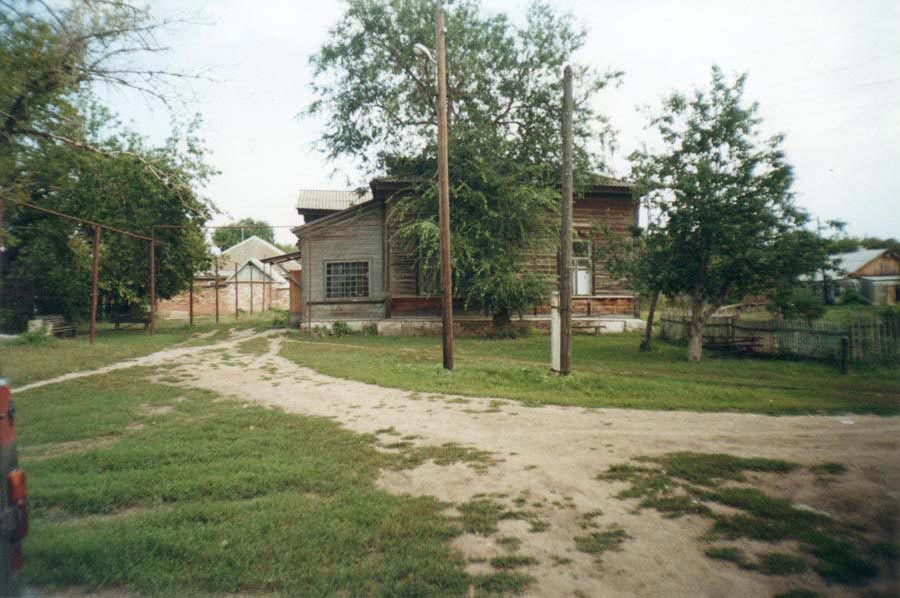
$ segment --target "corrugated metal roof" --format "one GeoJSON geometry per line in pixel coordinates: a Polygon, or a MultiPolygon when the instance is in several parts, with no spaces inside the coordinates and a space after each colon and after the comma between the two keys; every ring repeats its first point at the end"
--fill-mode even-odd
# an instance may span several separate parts
{"type": "MultiPolygon", "coordinates": [[[[837,268],[827,270],[826,274],[831,280],[842,279],[852,274],[887,251],[886,249],[859,249],[857,251],[830,255],[837,268]]],[[[823,281],[823,276],[821,270],[810,276],[801,277],[801,280],[819,282],[823,281]]]]}
{"type": "Polygon", "coordinates": [[[363,202],[371,199],[371,194],[368,190],[363,194],[350,190],[327,190],[301,189],[299,193],[296,206],[298,210],[304,209],[313,210],[343,210],[363,202]]]}
{"type": "Polygon", "coordinates": [[[861,249],[853,252],[837,254],[836,256],[831,256],[838,259],[837,265],[840,269],[852,274],[870,262],[878,257],[886,251],[885,249],[861,249]]]}

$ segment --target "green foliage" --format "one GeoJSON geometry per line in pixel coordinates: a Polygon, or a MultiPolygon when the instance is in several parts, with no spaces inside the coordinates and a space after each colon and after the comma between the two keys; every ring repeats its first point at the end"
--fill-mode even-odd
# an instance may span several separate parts
{"type": "Polygon", "coordinates": [[[757,104],[745,106],[743,96],[746,75],[731,81],[715,66],[709,91],[696,91],[689,97],[676,92],[665,100],[661,112],[650,120],[662,139],[662,150],[643,149],[630,156],[637,191],[653,214],[647,230],[649,250],[645,251],[646,269],[656,273],[648,284],[668,295],[683,294],[690,298],[692,317],[688,353],[690,360],[700,360],[702,329],[708,317],[730,297],[738,298],[772,289],[816,269],[825,256],[820,237],[804,228],[809,216],[795,206],[790,188],[794,177],[781,148],[782,135],[762,139],[757,104]]]}
{"type": "MultiPolygon", "coordinates": [[[[486,15],[477,0],[462,0],[447,10],[448,98],[450,126],[450,189],[453,205],[451,223],[454,296],[468,305],[490,310],[501,327],[512,315],[546,299],[547,280],[525,268],[520,257],[540,243],[557,244],[551,219],[558,206],[562,68],[584,44],[585,34],[570,16],[561,16],[543,2],[532,3],[525,25],[517,27],[505,14],[486,15]]],[[[393,215],[401,225],[397,235],[408,254],[417,260],[427,289],[440,289],[438,207],[436,173],[435,112],[433,66],[411,52],[414,44],[434,45],[434,5],[426,0],[403,0],[387,3],[370,0],[351,0],[329,40],[313,58],[315,99],[306,112],[327,118],[322,144],[332,158],[350,156],[364,161],[374,170],[413,181],[413,193],[402,197],[400,207],[393,215]]],[[[604,118],[593,111],[591,99],[621,73],[602,74],[576,64],[576,176],[583,185],[602,165],[592,147],[611,140],[611,132],[604,118]]]]}
{"type": "Polygon", "coordinates": [[[252,236],[256,236],[264,240],[274,244],[274,230],[269,223],[251,218],[245,218],[230,223],[226,226],[241,228],[222,228],[216,229],[212,236],[213,244],[223,251],[252,236]]]}
{"type": "Polygon", "coordinates": [[[366,336],[378,336],[379,332],[377,324],[373,322],[371,322],[364,325],[361,330],[362,334],[366,336]]]}
{"type": "Polygon", "coordinates": [[[50,335],[44,327],[38,330],[23,333],[10,340],[6,341],[7,344],[11,346],[22,346],[45,345],[53,343],[57,340],[51,333],[50,335]]]}
{"type": "Polygon", "coordinates": [[[780,294],[774,299],[773,304],[781,313],[786,318],[794,318],[817,319],[825,315],[826,308],[825,303],[820,295],[806,288],[794,288],[785,294],[780,294]]]}
{"type": "MultiPolygon", "coordinates": [[[[92,85],[98,83],[129,87],[164,100],[156,89],[170,75],[161,69],[144,70],[122,60],[159,51],[152,38],[164,25],[145,10],[124,2],[93,2],[74,0],[62,6],[27,2],[15,10],[0,13],[0,194],[78,217],[149,236],[153,224],[162,223],[189,227],[160,231],[157,252],[159,297],[166,298],[186,288],[194,269],[205,266],[206,250],[201,232],[193,227],[207,220],[212,206],[195,191],[215,172],[204,163],[203,143],[196,137],[197,119],[184,130],[177,127],[163,145],[156,148],[125,128],[94,99],[92,85]]],[[[71,321],[88,317],[93,228],[7,203],[3,286],[4,328],[18,329],[31,313],[60,313],[71,321]]],[[[111,311],[126,311],[149,300],[149,244],[106,231],[101,237],[100,306],[111,311]]]]}
{"type": "Polygon", "coordinates": [[[849,306],[854,305],[868,305],[869,302],[861,292],[852,288],[845,288],[841,293],[839,301],[840,305],[845,305],[849,306]]]}
{"type": "Polygon", "coordinates": [[[332,334],[338,337],[352,334],[353,332],[352,328],[345,322],[341,321],[335,321],[332,325],[332,334]]]}

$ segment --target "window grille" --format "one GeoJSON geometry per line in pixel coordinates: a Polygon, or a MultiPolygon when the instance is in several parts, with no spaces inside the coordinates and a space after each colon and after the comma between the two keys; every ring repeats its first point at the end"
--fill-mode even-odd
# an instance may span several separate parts
{"type": "Polygon", "coordinates": [[[326,298],[352,298],[369,296],[369,263],[364,261],[356,262],[332,262],[326,263],[326,277],[325,284],[326,298]]]}

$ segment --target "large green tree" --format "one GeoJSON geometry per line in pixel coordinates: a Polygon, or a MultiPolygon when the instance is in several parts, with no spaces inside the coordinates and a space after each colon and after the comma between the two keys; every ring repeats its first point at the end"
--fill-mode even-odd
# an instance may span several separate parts
{"type": "MultiPolygon", "coordinates": [[[[195,134],[196,121],[183,131],[175,130],[167,142],[156,148],[121,126],[95,99],[92,87],[100,82],[133,90],[167,101],[165,81],[173,74],[146,64],[146,57],[160,52],[153,35],[167,24],[128,2],[100,2],[78,0],[62,3],[0,0],[0,194],[7,198],[4,222],[3,289],[3,325],[12,328],[36,310],[79,318],[88,316],[89,272],[93,233],[89,227],[22,207],[15,202],[25,201],[81,218],[148,235],[153,224],[174,224],[190,228],[160,230],[158,236],[158,291],[163,298],[185,289],[194,267],[202,265],[206,250],[198,227],[210,216],[211,205],[195,191],[214,172],[204,161],[204,147],[195,134]]],[[[107,232],[101,237],[101,303],[120,310],[148,300],[149,290],[148,244],[107,232]]]]}
{"type": "MultiPolygon", "coordinates": [[[[557,244],[552,217],[559,203],[562,69],[584,43],[585,33],[569,15],[560,15],[543,2],[532,3],[523,26],[515,26],[505,14],[487,14],[476,0],[463,0],[450,5],[446,19],[450,140],[451,225],[455,295],[469,304],[490,309],[498,325],[507,322],[510,315],[544,299],[547,289],[545,279],[528,271],[521,257],[542,243],[557,244]]],[[[412,51],[416,44],[434,47],[434,3],[427,0],[349,0],[344,16],[320,51],[312,57],[315,99],[307,113],[326,118],[322,144],[330,157],[356,158],[369,170],[413,180],[413,193],[404,198],[395,216],[401,224],[398,234],[429,277],[436,277],[439,241],[436,163],[435,67],[412,51]]],[[[607,121],[593,109],[592,98],[621,73],[602,73],[576,64],[576,175],[581,185],[603,167],[599,153],[613,140],[607,121]]]]}
{"type": "Polygon", "coordinates": [[[247,238],[255,236],[274,244],[274,230],[270,224],[264,221],[251,218],[244,218],[237,221],[229,223],[227,228],[222,228],[216,229],[212,236],[213,244],[222,250],[229,248],[247,238]]]}
{"type": "Polygon", "coordinates": [[[662,253],[653,253],[653,268],[665,270],[660,291],[687,296],[691,308],[687,352],[689,360],[701,359],[704,327],[710,316],[729,299],[763,292],[816,269],[824,254],[817,236],[804,228],[809,216],[794,204],[791,186],[794,176],[781,148],[782,136],[763,137],[756,103],[748,105],[743,101],[745,75],[731,80],[714,66],[709,90],[696,90],[689,96],[675,92],[664,101],[661,111],[650,121],[661,137],[657,149],[636,151],[631,157],[633,173],[639,194],[657,216],[648,224],[648,235],[659,238],[662,253]]]}

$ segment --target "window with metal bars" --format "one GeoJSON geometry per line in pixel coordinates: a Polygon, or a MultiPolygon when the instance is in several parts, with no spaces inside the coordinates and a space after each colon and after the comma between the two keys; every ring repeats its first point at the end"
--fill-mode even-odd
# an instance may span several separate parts
{"type": "Polygon", "coordinates": [[[369,263],[365,261],[356,261],[352,262],[326,262],[325,285],[325,294],[327,299],[338,298],[356,298],[369,296],[369,263]]]}

